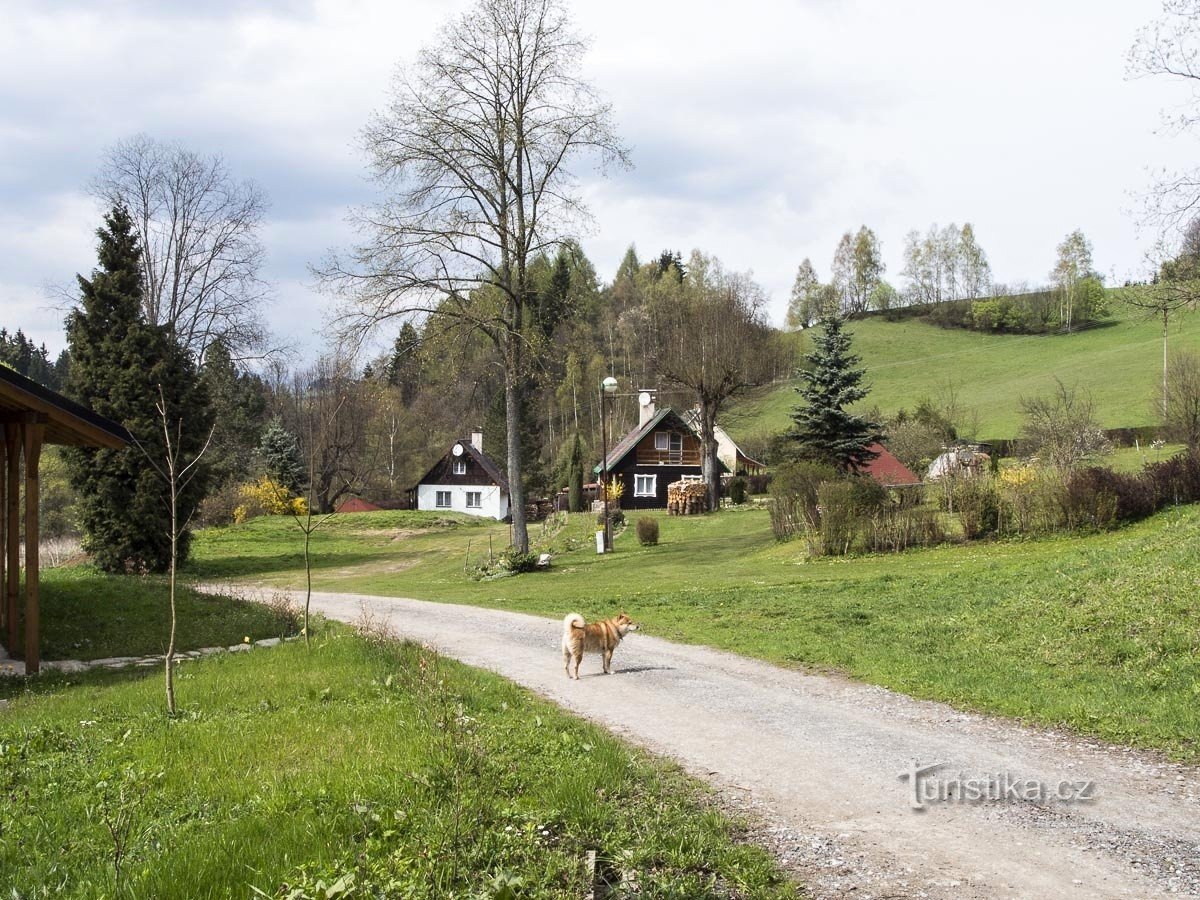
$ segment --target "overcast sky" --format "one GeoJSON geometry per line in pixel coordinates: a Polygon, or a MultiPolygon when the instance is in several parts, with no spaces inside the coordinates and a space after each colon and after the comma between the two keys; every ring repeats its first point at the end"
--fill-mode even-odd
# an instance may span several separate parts
{"type": "MultiPolygon", "coordinates": [[[[606,280],[632,241],[644,259],[666,248],[714,253],[730,268],[753,271],[772,298],[772,316],[780,323],[796,267],[808,255],[824,279],[839,235],[866,223],[882,239],[889,279],[899,287],[904,235],[934,223],[971,221],[1000,282],[1043,281],[1063,235],[1081,227],[1093,242],[1097,267],[1114,279],[1139,274],[1144,246],[1130,211],[1151,167],[1186,165],[1195,141],[1161,132],[1160,110],[1180,100],[1178,89],[1163,81],[1125,79],[1125,56],[1138,28],[1159,14],[1159,0],[923,0],[916,2],[665,0],[575,0],[576,23],[595,41],[585,69],[612,102],[621,135],[632,148],[633,170],[583,179],[595,226],[582,243],[606,280]]],[[[326,300],[314,291],[306,266],[353,239],[344,222],[347,207],[372,198],[356,136],[371,111],[382,106],[394,66],[413,57],[456,3],[421,0],[342,0],[315,2],[0,0],[0,324],[61,349],[61,317],[49,290],[92,268],[99,211],[84,189],[107,145],[139,132],[225,157],[235,174],[258,181],[272,200],[265,237],[275,298],[267,317],[281,337],[315,349],[326,300]]]]}

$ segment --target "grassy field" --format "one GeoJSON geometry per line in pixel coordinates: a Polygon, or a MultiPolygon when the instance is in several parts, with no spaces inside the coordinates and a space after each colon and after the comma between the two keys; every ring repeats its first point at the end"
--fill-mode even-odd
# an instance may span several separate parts
{"type": "MultiPolygon", "coordinates": [[[[907,693],[1045,724],[1060,724],[1110,740],[1164,749],[1182,759],[1200,757],[1200,508],[1182,508],[1112,533],[942,547],[894,555],[808,560],[800,543],[775,544],[763,510],[729,511],[707,517],[661,517],[662,541],[658,547],[639,548],[631,530],[617,538],[617,554],[598,558],[590,548],[591,517],[578,516],[547,545],[558,551],[551,571],[495,580],[473,580],[463,572],[469,540],[473,563],[490,530],[499,549],[508,535],[505,526],[435,528],[389,538],[390,512],[339,517],[315,545],[318,588],[512,608],[557,617],[575,609],[592,619],[626,609],[654,635],[717,647],[787,665],[840,672],[907,693]]],[[[198,534],[194,574],[284,586],[301,584],[285,523],[261,518],[240,526],[198,534]]]]}
{"type": "MultiPolygon", "coordinates": [[[[1069,386],[1080,385],[1091,393],[1101,425],[1112,428],[1155,424],[1152,401],[1161,382],[1161,327],[1120,305],[1111,322],[1071,335],[993,335],[939,327],[912,320],[895,322],[875,318],[851,324],[855,352],[862,356],[871,390],[864,407],[878,407],[886,416],[902,408],[912,409],[925,397],[936,401],[953,384],[959,404],[978,419],[977,438],[1015,438],[1021,426],[1020,399],[1050,393],[1056,377],[1069,386]]],[[[735,437],[785,430],[790,424],[790,413],[799,401],[793,383],[778,385],[743,403],[725,425],[735,437]]],[[[1200,350],[1200,318],[1186,315],[1172,330],[1172,347],[1200,350]]]]}
{"type": "MultiPolygon", "coordinates": [[[[166,582],[163,578],[106,576],[84,566],[47,569],[41,575],[42,658],[48,660],[74,659],[89,660],[118,656],[139,656],[165,653],[169,630],[169,615],[166,582]]],[[[182,586],[177,595],[178,622],[177,649],[188,650],[208,646],[229,646],[250,639],[285,636],[297,627],[293,618],[259,604],[205,595],[182,586]]],[[[13,657],[21,658],[23,645],[11,649],[13,657]]]]}
{"type": "Polygon", "coordinates": [[[309,653],[300,642],[184,664],[177,679],[182,716],[165,717],[158,673],[108,671],[35,680],[0,715],[0,883],[15,898],[282,898],[583,897],[589,888],[584,866],[588,851],[596,850],[600,875],[659,898],[795,897],[763,851],[738,843],[735,827],[707,804],[695,781],[495,676],[455,664],[414,646],[357,637],[344,627],[329,627],[309,653]]]}

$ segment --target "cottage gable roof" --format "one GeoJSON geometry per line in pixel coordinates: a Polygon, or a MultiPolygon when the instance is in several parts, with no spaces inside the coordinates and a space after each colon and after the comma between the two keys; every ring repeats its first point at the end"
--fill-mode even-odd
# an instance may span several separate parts
{"type": "Polygon", "coordinates": [[[491,480],[505,491],[509,490],[507,480],[497,464],[487,455],[478,449],[467,439],[461,439],[454,442],[417,483],[417,485],[438,483],[430,480],[433,475],[449,458],[455,445],[461,445],[465,455],[474,460],[491,480]]]}
{"type": "Polygon", "coordinates": [[[920,479],[912,472],[881,444],[873,443],[867,448],[878,455],[862,466],[861,471],[871,477],[876,481],[885,486],[915,485],[920,483],[920,479]]]}
{"type": "MultiPolygon", "coordinates": [[[[624,458],[630,454],[644,438],[665,422],[675,426],[678,430],[690,433],[698,438],[696,431],[685,419],[669,407],[664,407],[644,424],[630,431],[614,445],[607,457],[607,470],[611,471],[620,465],[624,458]]],[[[593,469],[594,474],[601,474],[602,465],[598,464],[593,469]]]]}

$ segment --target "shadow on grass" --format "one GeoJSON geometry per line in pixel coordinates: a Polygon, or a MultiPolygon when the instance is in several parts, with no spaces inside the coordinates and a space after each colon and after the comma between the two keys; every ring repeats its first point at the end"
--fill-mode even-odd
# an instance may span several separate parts
{"type": "Polygon", "coordinates": [[[163,678],[163,667],[159,665],[151,667],[98,668],[76,673],[65,673],[55,670],[44,670],[40,675],[0,677],[0,699],[12,700],[27,696],[44,696],[59,693],[67,689],[81,686],[103,687],[143,681],[148,678],[163,678]]]}

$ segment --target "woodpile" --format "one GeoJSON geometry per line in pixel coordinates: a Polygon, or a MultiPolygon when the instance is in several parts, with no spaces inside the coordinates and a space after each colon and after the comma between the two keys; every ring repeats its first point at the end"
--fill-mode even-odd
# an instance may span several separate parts
{"type": "Polygon", "coordinates": [[[667,509],[669,515],[690,515],[701,514],[707,511],[707,487],[703,481],[690,480],[670,483],[667,488],[667,509]]]}

